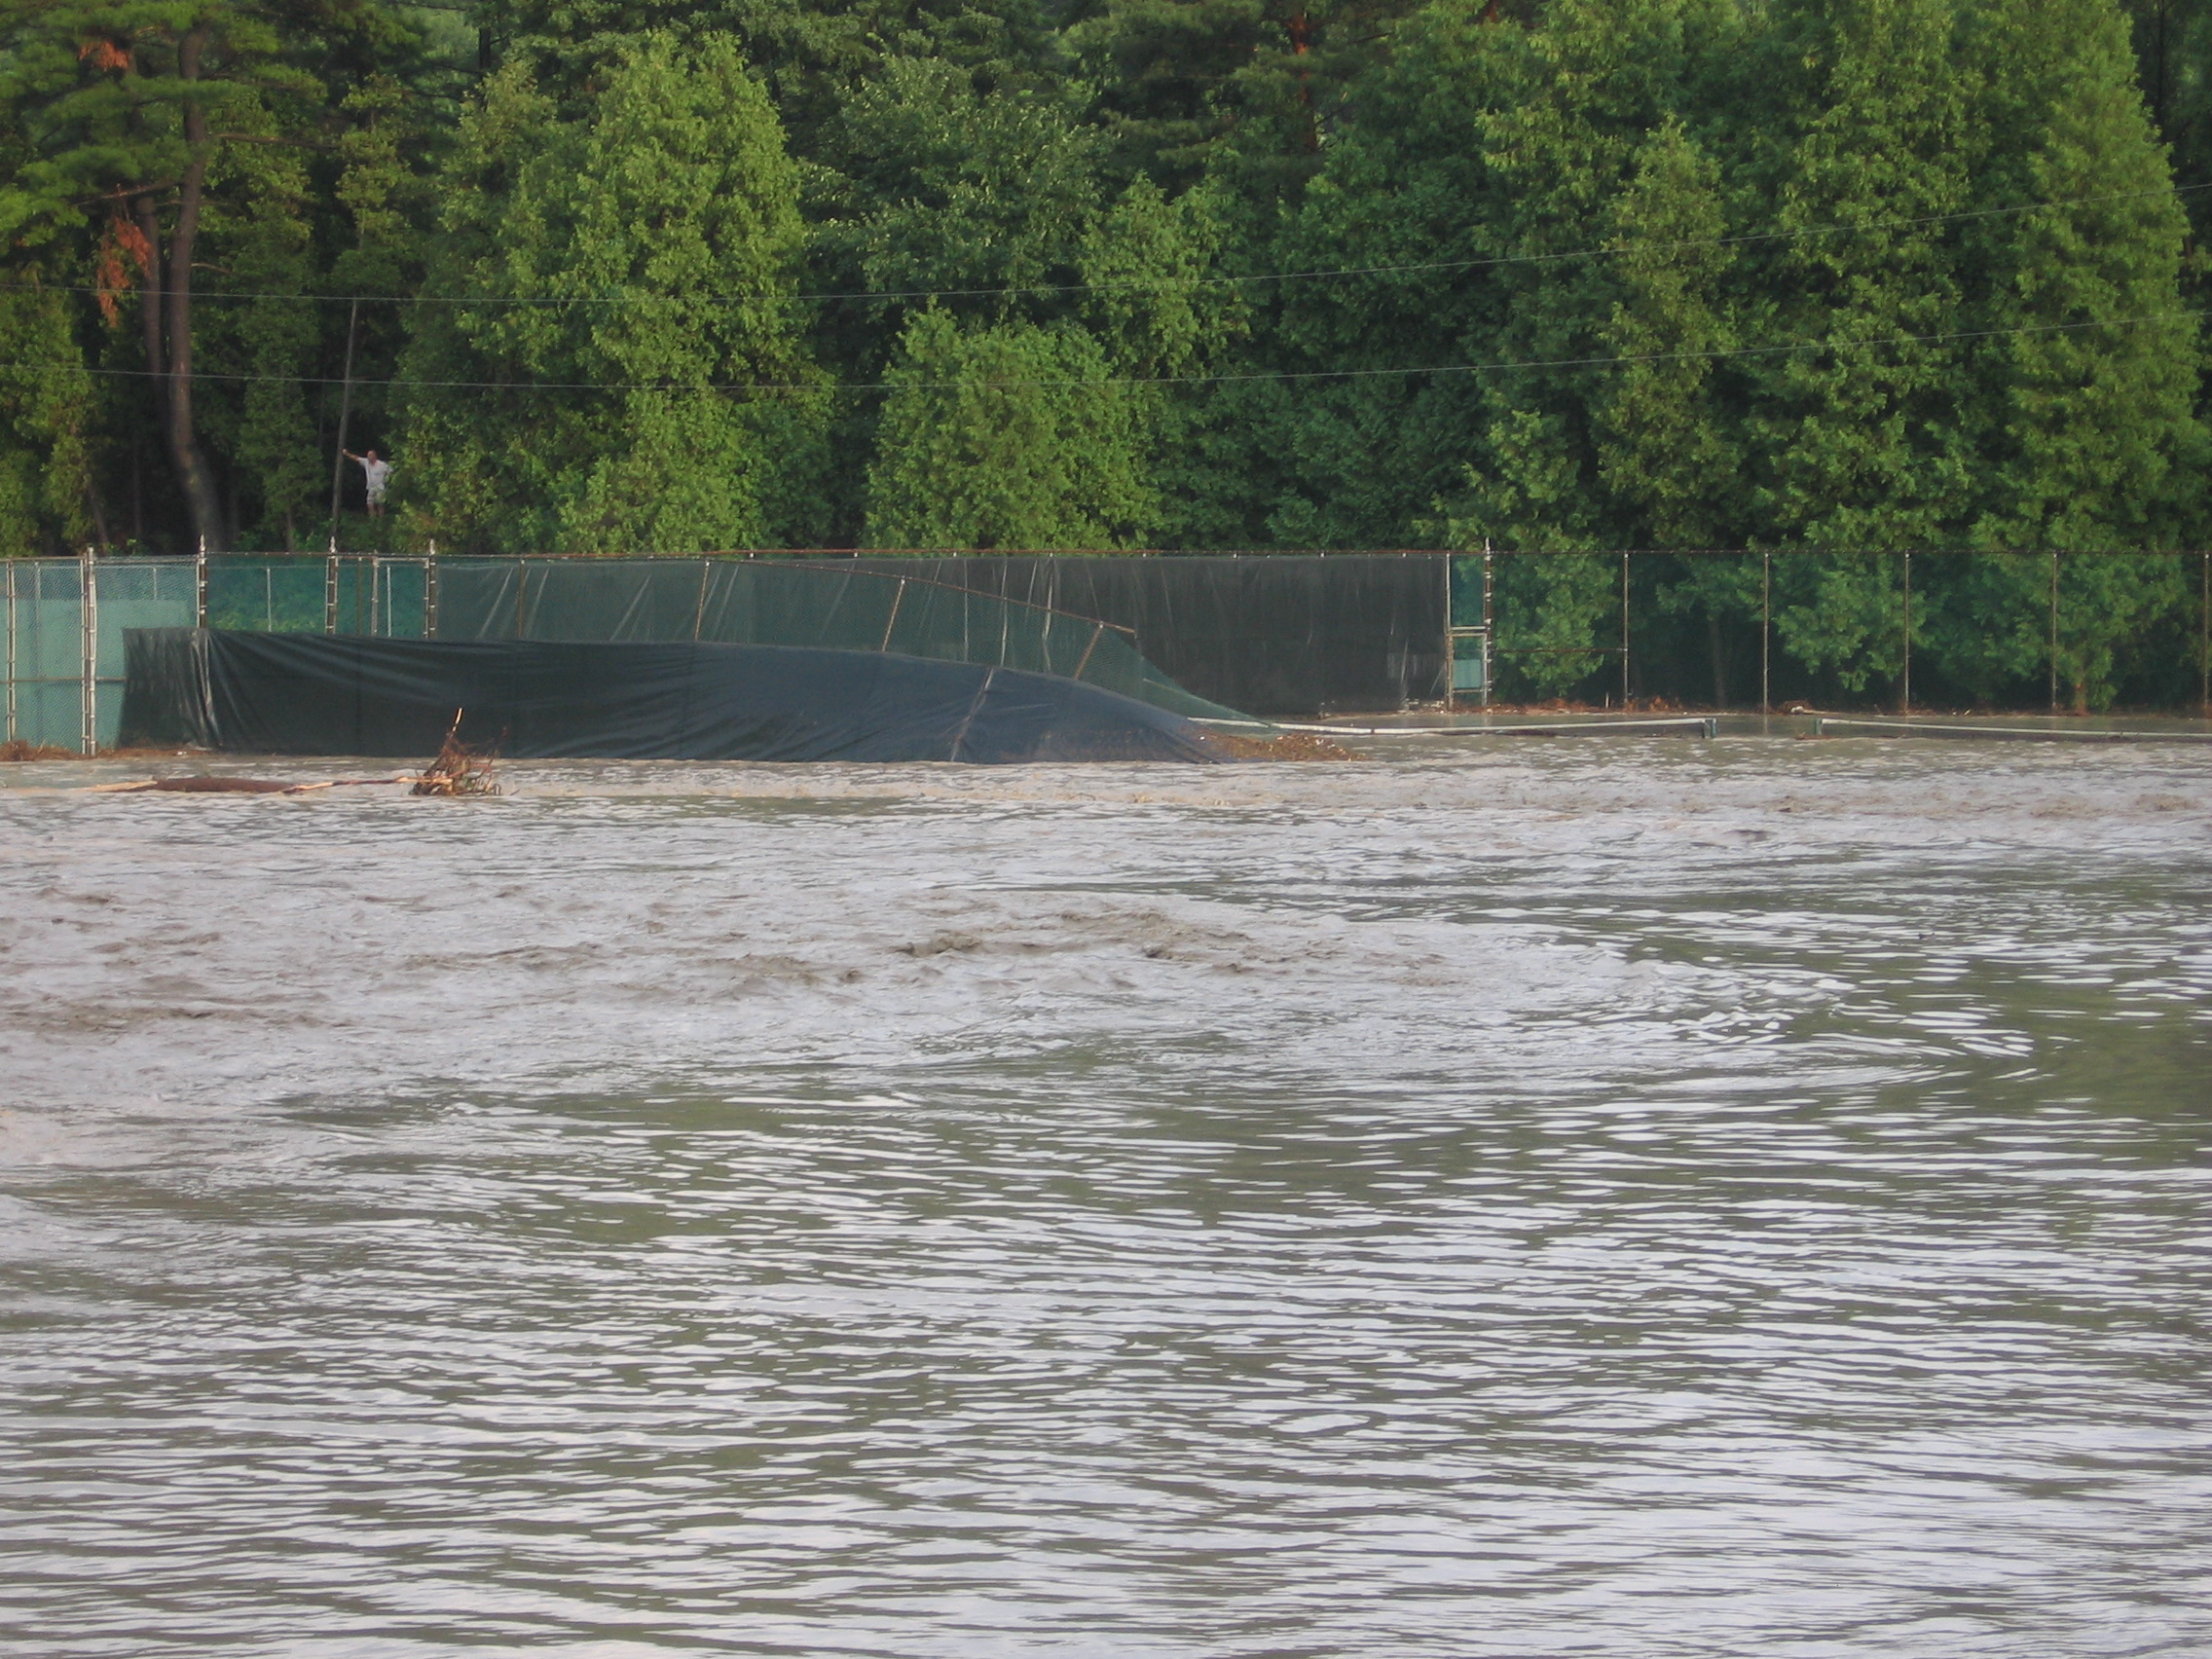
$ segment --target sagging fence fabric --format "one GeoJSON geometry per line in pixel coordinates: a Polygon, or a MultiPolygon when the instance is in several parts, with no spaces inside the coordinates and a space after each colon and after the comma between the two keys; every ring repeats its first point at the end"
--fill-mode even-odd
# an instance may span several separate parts
{"type": "Polygon", "coordinates": [[[1220,756],[1203,730],[1176,714],[1066,677],[889,652],[685,641],[407,640],[177,628],[134,630],[128,638],[129,688],[122,719],[125,741],[269,754],[409,756],[435,753],[447,734],[509,756],[901,762],[1212,761],[1220,756]]]}
{"type": "Polygon", "coordinates": [[[1105,619],[932,579],[922,572],[766,559],[439,560],[435,567],[435,638],[691,642],[874,651],[1053,675],[1092,684],[1187,716],[1235,719],[1236,711],[1191,692],[1144,656],[1130,628],[1105,619]]]}
{"type": "Polygon", "coordinates": [[[1143,657],[1125,626],[905,574],[747,558],[511,560],[288,556],[247,556],[196,560],[136,559],[5,561],[5,738],[87,753],[116,745],[121,735],[125,630],[202,626],[278,634],[321,634],[370,638],[755,645],[869,651],[1059,676],[1188,717],[1239,719],[1240,712],[1192,694],[1143,657]]]}
{"type": "Polygon", "coordinates": [[[126,628],[177,625],[388,638],[688,641],[867,649],[1060,675],[1199,719],[1377,713],[1421,704],[1540,701],[1749,709],[1802,703],[1834,710],[2190,708],[2212,698],[2212,553],[1618,551],[1602,552],[1175,555],[1019,554],[495,559],[290,555],[6,562],[5,736],[74,750],[117,740],[126,628]]]}
{"type": "Polygon", "coordinates": [[[859,555],[825,568],[859,567],[884,575],[910,571],[948,585],[1104,619],[1129,629],[1142,655],[1194,693],[1257,715],[1291,718],[1394,710],[1443,701],[1456,681],[1461,692],[1481,691],[1480,616],[1470,616],[1456,648],[1451,633],[1450,556],[1434,552],[1127,555],[1042,554],[859,555]]]}
{"type": "Polygon", "coordinates": [[[1618,550],[1365,553],[854,555],[851,561],[876,571],[921,569],[938,580],[1082,611],[1131,627],[1142,654],[1194,691],[1258,715],[1287,717],[1381,712],[1420,704],[1562,701],[1752,710],[1801,702],[1827,708],[2183,709],[2212,698],[2212,553],[2118,551],[1618,550]]]}

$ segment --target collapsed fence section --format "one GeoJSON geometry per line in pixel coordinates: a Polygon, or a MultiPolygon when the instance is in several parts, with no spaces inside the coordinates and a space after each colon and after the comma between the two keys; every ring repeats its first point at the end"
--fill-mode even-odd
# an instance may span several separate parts
{"type": "Polygon", "coordinates": [[[87,753],[115,746],[120,737],[126,630],[203,627],[271,634],[317,633],[360,638],[774,645],[895,654],[1052,675],[1101,687],[1187,717],[1237,719],[1239,712],[1190,693],[1143,656],[1127,627],[908,574],[720,557],[670,559],[498,559],[273,555],[189,559],[98,559],[4,561],[4,739],[87,753]]]}
{"type": "Polygon", "coordinates": [[[5,737],[72,750],[113,745],[119,732],[125,629],[190,626],[367,637],[793,645],[920,656],[1074,678],[1195,718],[1336,716],[1498,702],[1774,709],[1800,702],[1831,710],[2183,708],[2212,704],[2212,553],[1742,550],[1270,554],[723,555],[627,559],[258,555],[206,558],[5,561],[5,737]]]}
{"type": "Polygon", "coordinates": [[[1435,550],[1368,553],[1273,553],[1087,554],[1082,553],[860,554],[821,561],[825,569],[861,569],[886,575],[912,573],[974,592],[1104,619],[1128,631],[1141,655],[1193,693],[1253,714],[1289,718],[1391,710],[1442,702],[1453,690],[1479,696],[1484,683],[1483,620],[1477,615],[1456,628],[1451,617],[1453,558],[1435,550]]]}
{"type": "Polygon", "coordinates": [[[436,563],[438,638],[780,645],[901,654],[1052,675],[1096,685],[1189,717],[1233,717],[1237,712],[1188,690],[1141,652],[1133,629],[1114,621],[935,579],[931,573],[736,557],[690,559],[441,559],[436,563]]]}
{"type": "MultiPolygon", "coordinates": [[[[1493,550],[1488,552],[857,553],[833,561],[881,572],[918,571],[934,580],[1082,611],[1130,628],[1140,652],[1197,693],[1258,715],[1295,719],[1498,702],[1771,710],[1794,701],[1829,708],[2176,709],[2204,705],[2212,688],[2212,553],[2159,551],[1726,549],[1493,550]]],[[[781,557],[830,563],[818,550],[781,557]]]]}

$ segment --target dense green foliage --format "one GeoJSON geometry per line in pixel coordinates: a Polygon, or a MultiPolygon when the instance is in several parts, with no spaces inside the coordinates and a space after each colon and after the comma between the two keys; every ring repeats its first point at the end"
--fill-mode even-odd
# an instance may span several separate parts
{"type": "MultiPolygon", "coordinates": [[[[1959,700],[2020,697],[2051,665],[2049,550],[2176,550],[2212,540],[2194,224],[2212,223],[2212,0],[0,0],[0,551],[362,544],[507,552],[763,547],[1460,547],[1549,553],[1499,567],[1497,611],[1522,691],[1596,689],[1622,594],[1612,547],[1778,549],[1790,558],[1646,561],[1635,606],[1710,659],[1714,696],[1744,689],[1747,632],[1770,607],[1777,646],[1808,687],[1879,696],[1901,671],[1907,603],[1925,682],[1959,700]],[[369,522],[343,436],[394,458],[391,518],[369,522]],[[1955,549],[1904,576],[1899,550],[1955,549]]],[[[2186,661],[2198,600],[2193,559],[2066,559],[2058,676],[2081,706],[2173,693],[2130,664],[2186,661]]]]}

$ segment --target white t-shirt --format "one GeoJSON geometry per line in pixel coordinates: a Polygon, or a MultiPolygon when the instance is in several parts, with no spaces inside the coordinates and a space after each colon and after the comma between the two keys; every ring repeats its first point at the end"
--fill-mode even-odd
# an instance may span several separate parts
{"type": "Polygon", "coordinates": [[[371,503],[381,501],[385,494],[387,479],[392,470],[391,464],[380,459],[363,461],[367,498],[371,503]]]}

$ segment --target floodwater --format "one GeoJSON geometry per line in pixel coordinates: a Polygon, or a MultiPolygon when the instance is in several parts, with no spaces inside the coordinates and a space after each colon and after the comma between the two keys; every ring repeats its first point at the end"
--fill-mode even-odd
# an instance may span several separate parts
{"type": "Polygon", "coordinates": [[[129,765],[7,767],[0,800],[0,1646],[22,1655],[858,1654],[891,1659],[1812,1655],[2202,1655],[2212,1651],[2212,754],[1958,744],[1607,738],[1390,749],[1369,765],[975,769],[546,763],[509,766],[507,799],[436,802],[369,788],[290,798],[57,793],[129,765]]]}

